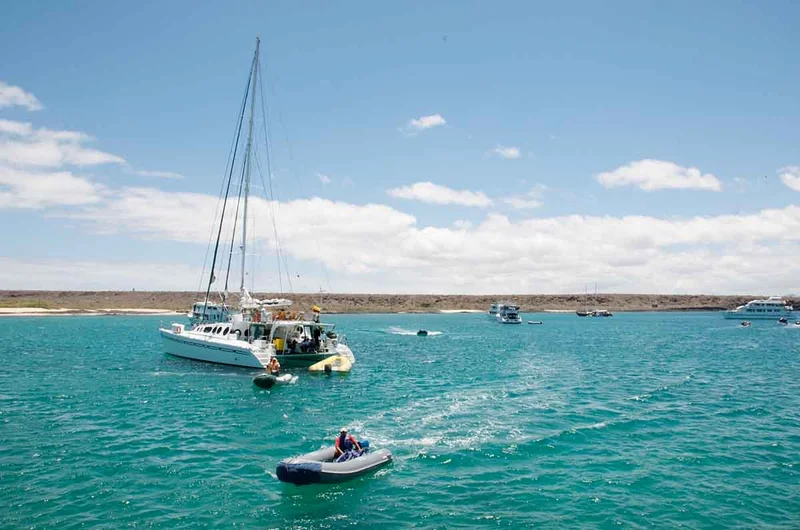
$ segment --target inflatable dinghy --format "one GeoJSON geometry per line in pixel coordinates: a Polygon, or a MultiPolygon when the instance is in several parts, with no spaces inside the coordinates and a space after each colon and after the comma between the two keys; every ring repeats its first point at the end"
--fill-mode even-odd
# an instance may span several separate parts
{"type": "Polygon", "coordinates": [[[279,376],[275,376],[270,374],[260,374],[253,379],[254,384],[259,387],[268,389],[278,384],[293,384],[298,380],[298,376],[289,374],[284,374],[279,376]]]}
{"type": "Polygon", "coordinates": [[[342,355],[334,355],[314,364],[309,367],[309,371],[314,372],[322,372],[326,371],[326,365],[330,365],[330,371],[335,372],[349,372],[352,366],[351,360],[342,355]]]}
{"type": "Polygon", "coordinates": [[[368,446],[368,441],[363,441],[359,444],[365,449],[365,454],[343,462],[334,462],[335,447],[324,448],[301,456],[283,460],[277,466],[276,473],[279,480],[298,485],[305,485],[317,483],[336,483],[350,480],[388,464],[393,459],[390,451],[383,449],[371,452],[368,446]]]}

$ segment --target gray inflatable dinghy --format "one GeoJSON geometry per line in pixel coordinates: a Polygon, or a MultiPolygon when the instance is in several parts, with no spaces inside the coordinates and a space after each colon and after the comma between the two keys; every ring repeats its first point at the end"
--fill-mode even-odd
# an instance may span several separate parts
{"type": "Polygon", "coordinates": [[[324,448],[301,456],[283,460],[277,465],[276,473],[279,480],[299,485],[306,485],[316,483],[334,483],[347,481],[374,470],[391,462],[392,458],[390,451],[383,449],[375,451],[369,451],[369,441],[363,441],[359,444],[365,448],[365,453],[359,456],[343,462],[334,462],[335,447],[324,448]]]}

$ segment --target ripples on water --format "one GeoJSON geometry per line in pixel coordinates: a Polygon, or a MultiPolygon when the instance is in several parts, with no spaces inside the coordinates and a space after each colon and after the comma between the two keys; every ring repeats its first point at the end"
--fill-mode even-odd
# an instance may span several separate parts
{"type": "Polygon", "coordinates": [[[60,528],[81,526],[342,528],[385,525],[433,528],[546,526],[721,527],[800,527],[800,418],[799,329],[786,329],[765,321],[744,329],[713,314],[622,314],[609,319],[580,319],[572,315],[534,315],[544,326],[501,326],[481,314],[335,316],[359,359],[348,376],[314,377],[301,372],[298,384],[267,391],[252,386],[253,372],[165,357],[156,332],[158,317],[88,317],[2,318],[0,328],[0,528],[60,528]],[[394,453],[395,463],[370,476],[340,485],[299,488],[277,482],[273,471],[279,459],[313,450],[331,439],[343,424],[394,453]],[[440,330],[442,334],[417,338],[416,329],[440,330]]]}

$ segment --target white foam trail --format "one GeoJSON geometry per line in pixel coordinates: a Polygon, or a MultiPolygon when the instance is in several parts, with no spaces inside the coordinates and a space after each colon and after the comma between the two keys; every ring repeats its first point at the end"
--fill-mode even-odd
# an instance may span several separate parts
{"type": "MultiPolygon", "coordinates": [[[[393,326],[389,328],[388,332],[392,334],[398,335],[409,336],[417,336],[417,331],[408,330],[400,327],[393,326]]],[[[443,334],[443,331],[428,331],[428,336],[434,336],[443,334]]]]}

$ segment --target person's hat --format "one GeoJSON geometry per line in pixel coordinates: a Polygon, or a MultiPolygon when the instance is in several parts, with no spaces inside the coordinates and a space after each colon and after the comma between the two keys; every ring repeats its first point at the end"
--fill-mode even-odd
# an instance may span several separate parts
{"type": "Polygon", "coordinates": [[[346,427],[342,427],[340,431],[340,432],[344,432],[346,433],[348,431],[346,427]]]}

